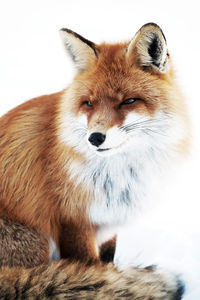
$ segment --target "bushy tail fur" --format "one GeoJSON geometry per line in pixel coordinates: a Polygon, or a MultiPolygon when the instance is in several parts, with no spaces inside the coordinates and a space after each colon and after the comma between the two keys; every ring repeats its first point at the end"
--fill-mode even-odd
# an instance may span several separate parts
{"type": "Polygon", "coordinates": [[[124,271],[118,271],[113,264],[101,265],[93,265],[89,266],[78,263],[69,263],[65,260],[51,263],[50,265],[42,265],[38,267],[27,269],[20,267],[14,268],[2,267],[0,270],[0,299],[7,299],[11,300],[18,299],[85,299],[97,300],[116,299],[132,299],[137,300],[141,299],[146,300],[171,300],[180,299],[178,296],[178,287],[174,280],[167,280],[153,270],[146,269],[130,268],[124,271]]]}

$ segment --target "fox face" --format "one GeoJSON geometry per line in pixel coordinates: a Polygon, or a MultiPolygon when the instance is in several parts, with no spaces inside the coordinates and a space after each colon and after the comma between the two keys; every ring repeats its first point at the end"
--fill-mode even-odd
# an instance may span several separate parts
{"type": "Polygon", "coordinates": [[[174,76],[165,38],[160,28],[155,24],[145,24],[130,42],[125,43],[96,45],[73,32],[65,29],[61,30],[63,41],[74,62],[78,72],[73,82],[68,89],[64,92],[60,111],[61,115],[62,132],[60,134],[67,143],[79,152],[92,156],[109,156],[115,153],[127,151],[128,149],[137,150],[147,147],[159,146],[164,149],[170,145],[179,144],[184,137],[183,130],[184,103],[180,101],[179,92],[174,82],[174,76]]]}

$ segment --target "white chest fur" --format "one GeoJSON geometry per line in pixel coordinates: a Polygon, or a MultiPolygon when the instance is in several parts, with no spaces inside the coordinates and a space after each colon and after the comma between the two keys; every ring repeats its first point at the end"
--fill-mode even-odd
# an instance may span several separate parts
{"type": "Polygon", "coordinates": [[[91,222],[100,226],[112,226],[121,225],[127,222],[129,218],[143,206],[145,202],[148,186],[152,183],[151,178],[153,173],[155,175],[158,163],[156,159],[152,159],[152,148],[147,151],[133,152],[129,151],[118,153],[108,157],[95,156],[93,159],[89,160],[87,164],[82,164],[73,162],[71,166],[71,171],[72,177],[75,177],[77,182],[83,184],[85,188],[89,190],[92,195],[93,199],[92,203],[88,207],[88,214],[91,222]]]}
{"type": "Polygon", "coordinates": [[[139,191],[140,185],[138,175],[138,166],[134,165],[130,158],[125,156],[121,154],[102,161],[96,169],[93,174],[93,186],[94,200],[91,205],[89,209],[89,216],[91,221],[96,224],[101,225],[115,225],[123,223],[132,215],[134,209],[139,201],[138,200],[139,195],[143,190],[139,191]]]}

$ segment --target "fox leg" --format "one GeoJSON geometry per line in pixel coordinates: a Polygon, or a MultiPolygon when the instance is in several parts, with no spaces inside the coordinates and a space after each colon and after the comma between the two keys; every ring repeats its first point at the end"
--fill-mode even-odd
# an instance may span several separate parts
{"type": "Polygon", "coordinates": [[[113,262],[115,253],[116,245],[116,236],[114,237],[101,245],[100,250],[100,257],[101,261],[106,263],[111,262],[113,262]]]}
{"type": "Polygon", "coordinates": [[[77,261],[81,261],[87,263],[94,263],[99,262],[99,253],[96,241],[95,234],[96,230],[95,227],[82,225],[84,226],[82,226],[71,222],[67,224],[64,224],[61,230],[60,237],[60,248],[61,258],[66,258],[70,260],[77,261]]]}
{"type": "Polygon", "coordinates": [[[0,266],[7,266],[11,267],[18,266],[22,266],[28,268],[40,265],[41,264],[47,264],[51,258],[56,258],[55,252],[55,248],[53,240],[46,235],[33,228],[30,228],[25,225],[2,216],[0,218],[0,266]]]}

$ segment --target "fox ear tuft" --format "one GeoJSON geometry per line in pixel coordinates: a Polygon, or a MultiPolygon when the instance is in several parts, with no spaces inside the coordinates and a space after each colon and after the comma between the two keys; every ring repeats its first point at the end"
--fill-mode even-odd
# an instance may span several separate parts
{"type": "Polygon", "coordinates": [[[164,35],[162,31],[159,26],[154,23],[148,23],[141,27],[141,28],[137,33],[133,40],[132,40],[128,46],[127,53],[129,60],[133,56],[142,68],[146,68],[150,67],[160,73],[166,73],[167,69],[167,64],[168,56],[166,40],[164,35]]]}
{"type": "Polygon", "coordinates": [[[60,30],[60,32],[61,38],[67,51],[72,59],[76,67],[79,71],[87,69],[91,63],[93,63],[97,58],[97,52],[95,48],[95,44],[76,33],[68,29],[63,29],[60,30]]]}

